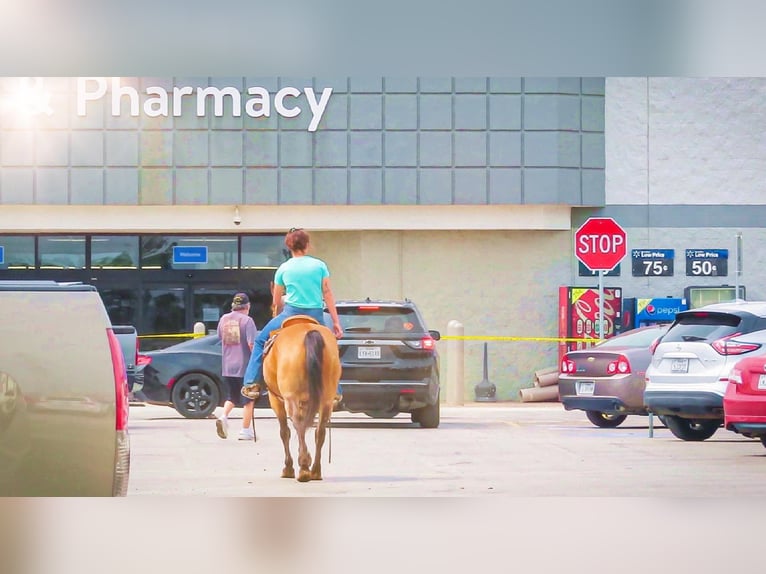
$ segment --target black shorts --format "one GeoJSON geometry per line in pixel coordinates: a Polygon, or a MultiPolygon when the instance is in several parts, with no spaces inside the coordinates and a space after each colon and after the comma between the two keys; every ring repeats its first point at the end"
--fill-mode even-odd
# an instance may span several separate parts
{"type": "Polygon", "coordinates": [[[248,403],[252,402],[252,400],[245,397],[241,394],[241,390],[244,381],[244,377],[235,377],[223,376],[225,399],[230,401],[239,407],[243,406],[248,403]]]}

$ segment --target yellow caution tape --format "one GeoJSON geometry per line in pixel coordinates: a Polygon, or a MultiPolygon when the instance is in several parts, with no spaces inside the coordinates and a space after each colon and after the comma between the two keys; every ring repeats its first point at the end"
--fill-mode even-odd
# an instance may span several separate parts
{"type": "MultiPolygon", "coordinates": [[[[603,339],[585,338],[569,338],[547,337],[521,337],[499,336],[458,336],[442,335],[439,340],[467,340],[490,341],[531,341],[554,342],[573,342],[596,343],[601,342],[603,339]]],[[[205,333],[184,333],[180,334],[167,334],[145,335],[139,335],[138,338],[197,338],[205,336],[205,333]]]]}
{"type": "Polygon", "coordinates": [[[592,342],[594,343],[602,341],[601,339],[581,338],[567,338],[545,337],[517,337],[495,336],[454,336],[447,335],[445,336],[441,336],[440,340],[470,340],[493,341],[534,341],[557,342],[592,342]]]}

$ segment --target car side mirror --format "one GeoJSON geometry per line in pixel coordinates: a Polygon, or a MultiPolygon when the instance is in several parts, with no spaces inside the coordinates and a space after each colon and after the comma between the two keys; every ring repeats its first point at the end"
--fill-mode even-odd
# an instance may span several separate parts
{"type": "Polygon", "coordinates": [[[439,341],[441,337],[440,332],[436,330],[428,330],[429,334],[435,341],[439,341]]]}

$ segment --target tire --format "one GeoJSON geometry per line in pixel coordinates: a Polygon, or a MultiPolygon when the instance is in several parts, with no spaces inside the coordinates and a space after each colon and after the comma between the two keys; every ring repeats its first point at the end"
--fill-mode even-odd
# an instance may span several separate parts
{"type": "Polygon", "coordinates": [[[657,415],[657,417],[660,421],[665,427],[668,427],[665,415],[657,415]]]}
{"type": "Polygon", "coordinates": [[[418,422],[422,428],[438,428],[440,421],[440,402],[438,396],[434,404],[423,407],[414,411],[411,415],[412,422],[418,422]]]}
{"type": "Polygon", "coordinates": [[[764,447],[766,447],[766,435],[759,437],[761,442],[764,447]]]}
{"type": "Polygon", "coordinates": [[[220,402],[221,396],[220,387],[214,379],[207,375],[196,373],[192,373],[183,376],[174,384],[171,394],[171,401],[174,407],[182,416],[192,419],[203,419],[211,415],[220,402]]]}
{"type": "Polygon", "coordinates": [[[665,415],[665,423],[673,435],[682,440],[687,441],[703,441],[713,436],[721,424],[721,420],[700,420],[686,419],[676,416],[665,415]]]}
{"type": "Polygon", "coordinates": [[[589,421],[596,426],[602,428],[616,428],[626,420],[627,415],[617,415],[609,414],[598,411],[586,411],[586,415],[589,421]]]}

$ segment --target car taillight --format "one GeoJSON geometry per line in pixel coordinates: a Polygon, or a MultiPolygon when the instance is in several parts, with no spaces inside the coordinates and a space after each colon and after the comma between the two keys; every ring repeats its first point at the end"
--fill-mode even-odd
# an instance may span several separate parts
{"type": "Polygon", "coordinates": [[[651,343],[649,350],[650,355],[653,355],[660,342],[661,338],[660,336],[651,343]]]}
{"type": "Polygon", "coordinates": [[[147,365],[151,363],[152,362],[152,358],[151,357],[147,355],[143,355],[139,354],[136,359],[136,366],[138,367],[147,365]]]}
{"type": "Polygon", "coordinates": [[[111,328],[107,328],[107,334],[111,355],[116,398],[116,430],[123,431],[127,428],[129,412],[129,408],[127,376],[123,353],[119,341],[111,328]]]}
{"type": "Polygon", "coordinates": [[[431,336],[425,336],[420,339],[412,341],[413,340],[408,340],[404,341],[407,345],[414,349],[427,350],[434,350],[436,346],[436,342],[431,336]]]}
{"type": "Polygon", "coordinates": [[[730,383],[737,384],[742,384],[742,373],[740,369],[733,368],[730,373],[728,379],[730,383]]]}
{"type": "Polygon", "coordinates": [[[561,368],[561,374],[573,374],[576,370],[576,366],[573,360],[572,360],[566,355],[562,361],[561,368]]]}
{"type": "Polygon", "coordinates": [[[630,364],[627,358],[623,355],[619,355],[617,359],[611,362],[607,366],[607,374],[629,374],[631,370],[630,364]]]}
{"type": "Polygon", "coordinates": [[[761,347],[761,345],[756,343],[748,343],[733,341],[730,339],[742,334],[740,333],[736,333],[714,341],[711,345],[720,355],[738,355],[753,351],[761,347]]]}

